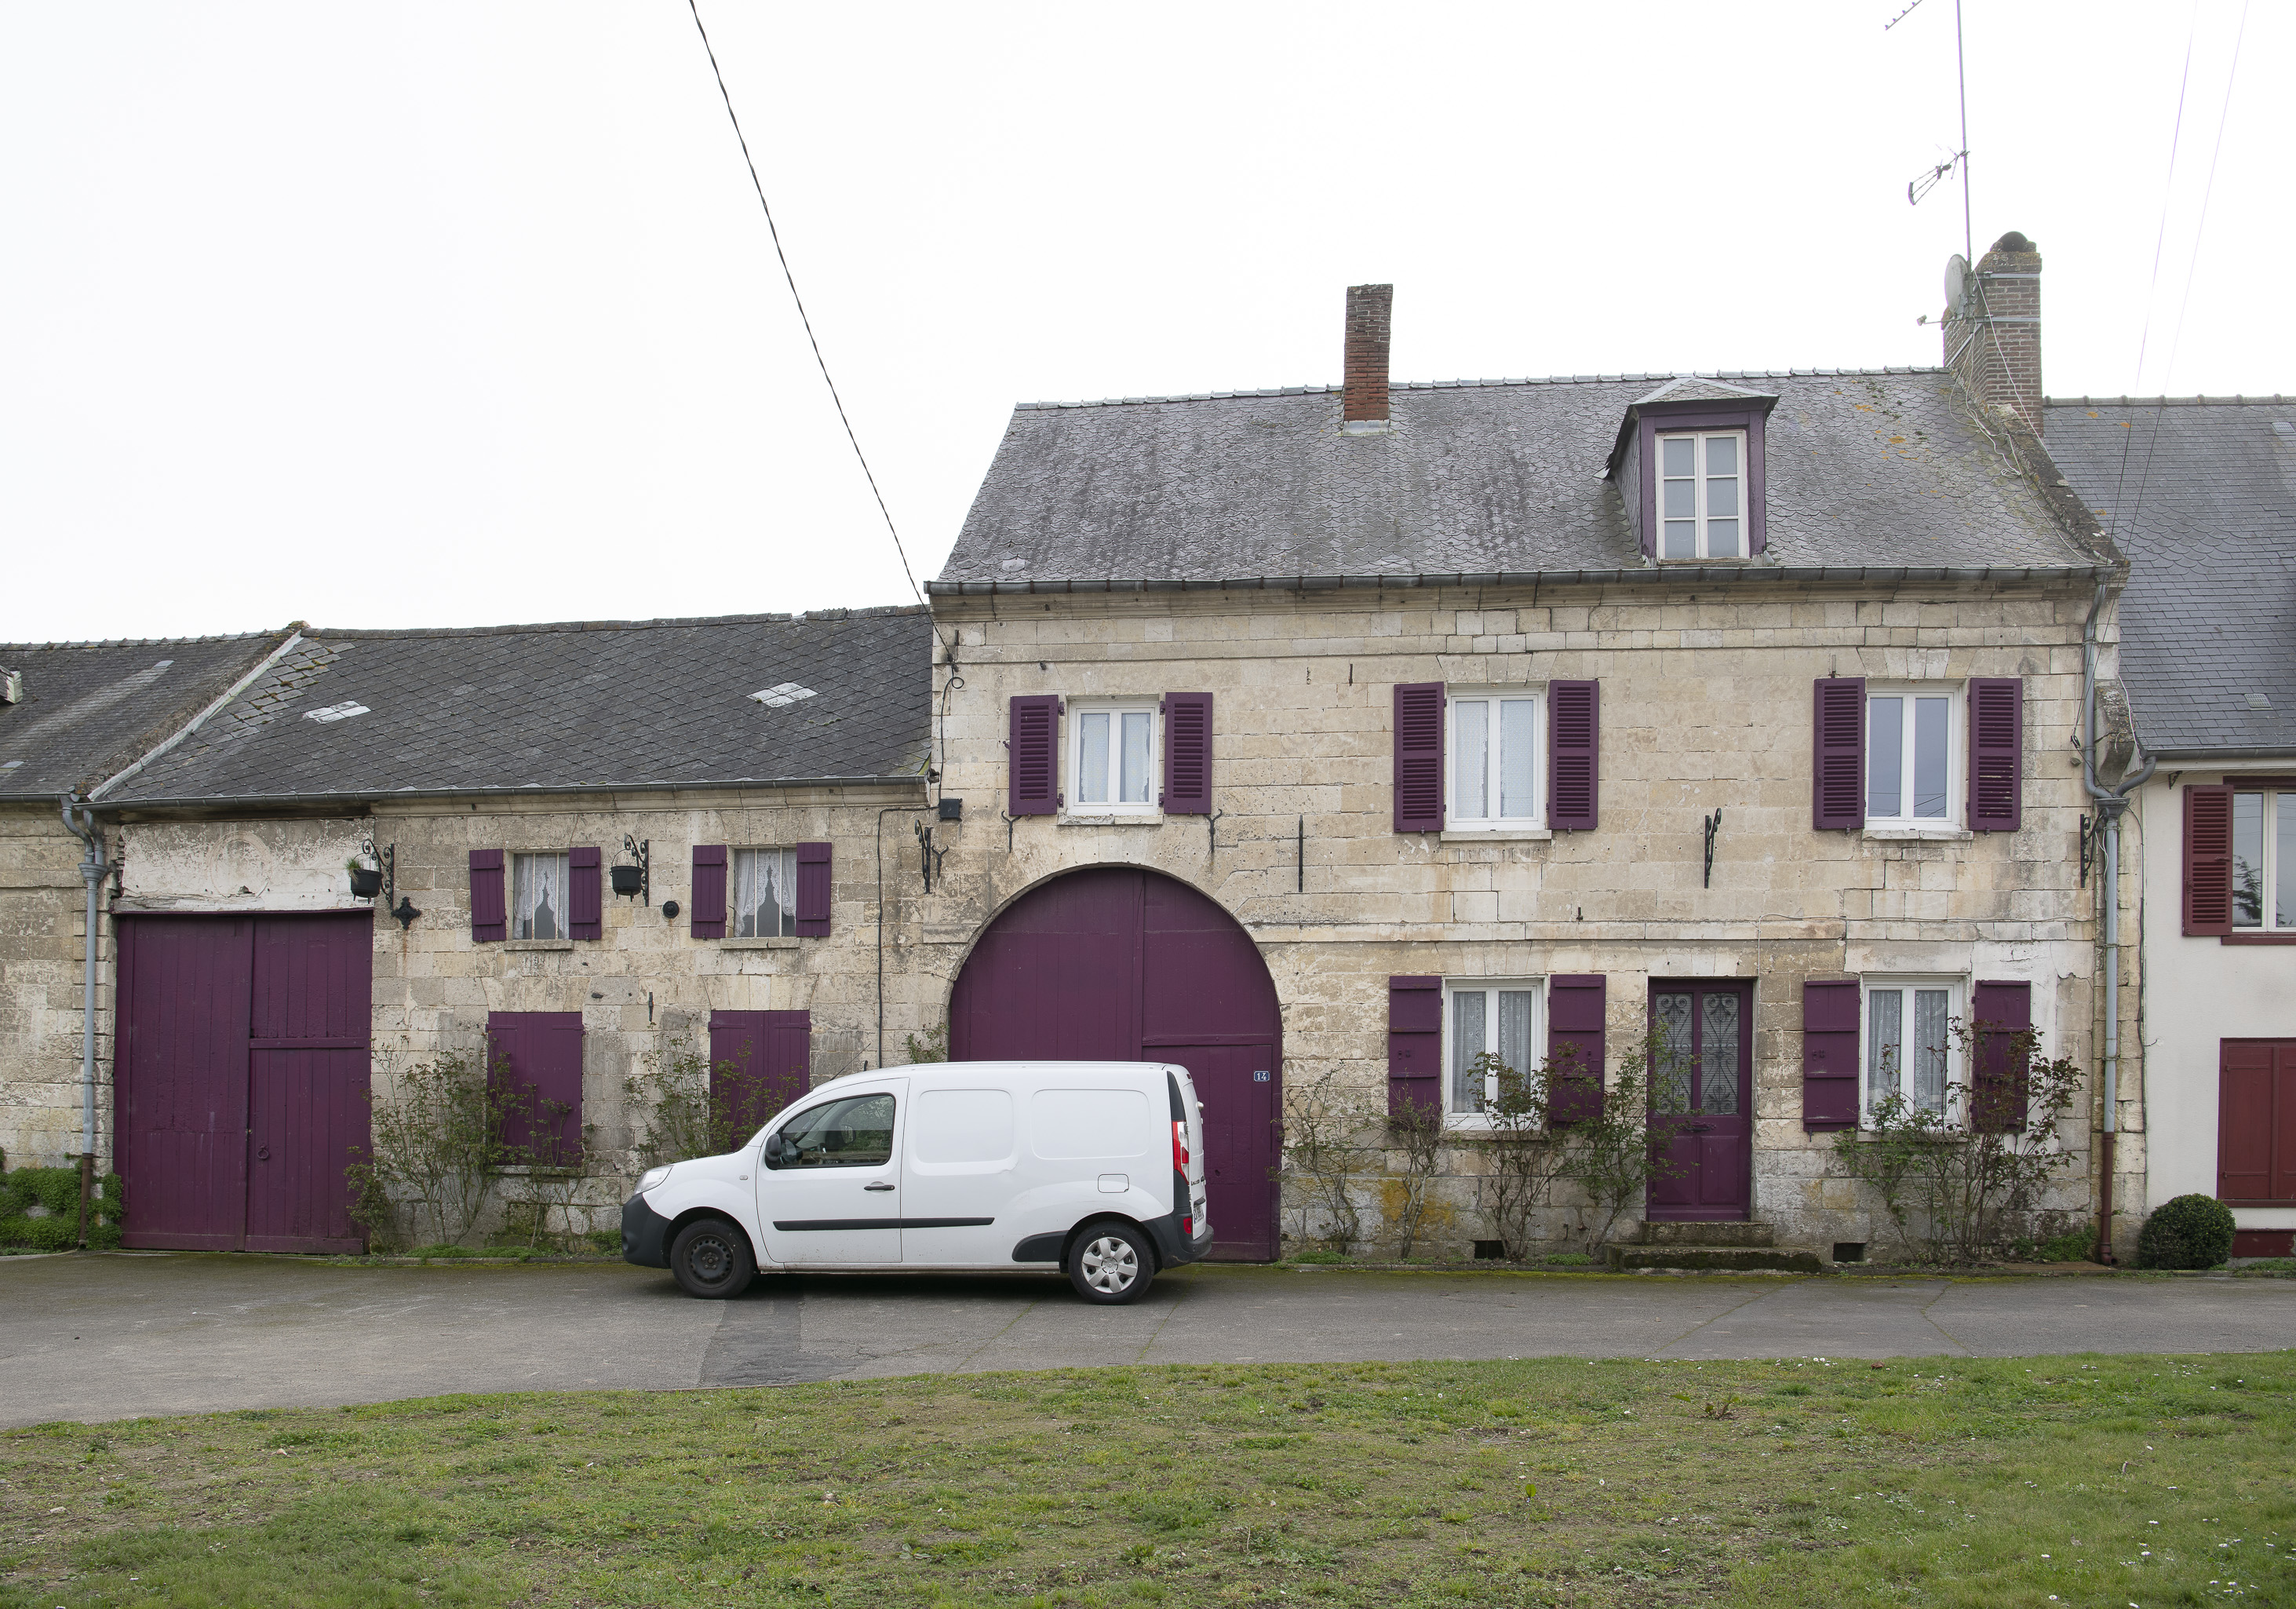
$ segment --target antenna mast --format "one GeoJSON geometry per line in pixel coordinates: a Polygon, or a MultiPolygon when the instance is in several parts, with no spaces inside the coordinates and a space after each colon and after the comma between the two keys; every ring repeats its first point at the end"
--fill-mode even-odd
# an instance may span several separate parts
{"type": "MultiPolygon", "coordinates": [[[[1964,203],[1964,260],[1973,260],[1973,223],[1968,176],[1969,159],[1965,62],[1962,20],[1962,0],[1954,0],[1957,87],[1960,119],[1960,147],[1950,159],[1907,184],[1907,202],[1915,205],[1959,166],[1963,181],[1964,203]]],[[[1913,0],[1883,27],[1885,32],[1893,29],[1922,4],[1922,0],[1913,0]]]]}

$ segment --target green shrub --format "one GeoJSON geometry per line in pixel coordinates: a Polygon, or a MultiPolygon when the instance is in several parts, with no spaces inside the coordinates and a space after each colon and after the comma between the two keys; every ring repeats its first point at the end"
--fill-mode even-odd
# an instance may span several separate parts
{"type": "Polygon", "coordinates": [[[2210,1268],[2225,1262],[2231,1252],[2235,1228],[2233,1214],[2220,1201],[2204,1194],[2190,1194],[2176,1197],[2155,1210],[2144,1225],[2138,1241],[2139,1266],[2152,1268],[2190,1269],[2210,1268]]]}
{"type": "MultiPolygon", "coordinates": [[[[77,1167],[46,1169],[21,1168],[0,1175],[0,1246],[50,1252],[73,1249],[78,1244],[79,1177],[77,1167]],[[34,1205],[45,1209],[45,1216],[30,1216],[34,1205]]],[[[114,1250],[120,1244],[120,1227],[124,1211],[121,1179],[116,1173],[99,1177],[88,1239],[90,1249],[114,1250]]]]}

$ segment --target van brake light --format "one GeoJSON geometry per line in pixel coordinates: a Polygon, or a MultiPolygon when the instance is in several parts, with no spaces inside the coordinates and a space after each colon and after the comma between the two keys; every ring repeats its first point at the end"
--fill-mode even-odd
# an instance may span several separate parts
{"type": "Polygon", "coordinates": [[[1173,1137],[1173,1168],[1185,1174],[1189,1166],[1190,1157],[1187,1137],[1187,1126],[1185,1120],[1175,1120],[1172,1124],[1173,1137]]]}

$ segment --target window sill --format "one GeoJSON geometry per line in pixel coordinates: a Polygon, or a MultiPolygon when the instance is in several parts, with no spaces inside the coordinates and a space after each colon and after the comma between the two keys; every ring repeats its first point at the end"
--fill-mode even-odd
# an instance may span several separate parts
{"type": "Polygon", "coordinates": [[[725,949],[738,950],[795,949],[800,947],[802,940],[795,936],[785,937],[746,938],[731,938],[719,940],[718,947],[725,949]]]}
{"type": "Polygon", "coordinates": [[[2268,932],[2259,931],[2235,932],[2219,936],[2219,943],[2234,946],[2286,946],[2296,945],[2296,932],[2268,932]]]}
{"type": "Polygon", "coordinates": [[[1966,827],[1940,826],[1868,826],[1860,830],[1866,838],[1883,841],[1973,841],[1974,833],[1966,827]]]}
{"type": "Polygon", "coordinates": [[[1487,828],[1459,827],[1444,829],[1439,835],[1440,841],[1447,843],[1468,843],[1502,841],[1550,841],[1554,834],[1551,829],[1541,827],[1509,827],[1487,828]]]}
{"type": "Polygon", "coordinates": [[[509,940],[503,942],[503,949],[512,952],[532,952],[570,951],[576,948],[576,940],[509,940]]]}
{"type": "Polygon", "coordinates": [[[1063,827],[1150,826],[1161,825],[1166,817],[1161,810],[1148,811],[1098,814],[1064,813],[1058,817],[1058,825],[1063,827]]]}

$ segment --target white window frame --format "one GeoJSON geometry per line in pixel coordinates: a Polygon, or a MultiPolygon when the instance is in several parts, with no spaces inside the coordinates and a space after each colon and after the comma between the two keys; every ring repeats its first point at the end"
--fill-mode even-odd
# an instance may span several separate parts
{"type": "Polygon", "coordinates": [[[1546,826],[1550,729],[1546,685],[1446,686],[1444,730],[1445,832],[1496,832],[1543,829],[1546,826]],[[1500,702],[1528,701],[1532,706],[1531,813],[1521,816],[1467,816],[1460,807],[1459,769],[1464,749],[1459,739],[1458,706],[1478,701],[1486,702],[1485,781],[1487,803],[1499,801],[1500,702]]]}
{"type": "Polygon", "coordinates": [[[1718,562],[1751,558],[1751,526],[1748,432],[1742,430],[1664,431],[1656,433],[1652,444],[1656,532],[1652,550],[1662,562],[1688,562],[1710,560],[1708,442],[1718,439],[1729,439],[1737,444],[1735,480],[1739,489],[1737,513],[1720,517],[1737,521],[1736,552],[1719,556],[1718,562]],[[1693,478],[1694,495],[1694,554],[1672,556],[1667,553],[1667,528],[1665,444],[1669,440],[1686,440],[1696,442],[1695,472],[1693,478]]]}
{"type": "Polygon", "coordinates": [[[1063,738],[1064,813],[1070,817],[1160,817],[1162,806],[1162,712],[1160,697],[1069,700],[1063,738]],[[1088,800],[1085,800],[1085,746],[1082,737],[1085,718],[1095,714],[1111,716],[1106,791],[1111,794],[1120,790],[1122,715],[1144,712],[1148,718],[1148,775],[1145,801],[1088,800]]]}
{"type": "Polygon", "coordinates": [[[2283,802],[2296,809],[2296,791],[2243,785],[2235,773],[2224,778],[2233,792],[2233,858],[2229,873],[2232,889],[2233,933],[2264,933],[2296,932],[2296,910],[2278,910],[2276,882],[2280,873],[2278,814],[2283,802]],[[2237,843],[2239,798],[2244,794],[2263,796],[2259,872],[2259,922],[2246,924],[2240,920],[2237,843]]]}
{"type": "Polygon", "coordinates": [[[727,939],[789,938],[797,937],[795,911],[796,852],[792,846],[736,846],[730,850],[727,869],[727,913],[726,933],[727,939]],[[776,875],[785,875],[791,902],[783,907],[776,900],[777,921],[785,919],[789,926],[786,932],[742,934],[739,929],[745,912],[739,900],[742,856],[774,854],[783,858],[776,875]]]}
{"type": "Polygon", "coordinates": [[[559,931],[538,940],[544,942],[570,940],[570,855],[566,850],[512,852],[511,857],[508,923],[508,937],[514,941],[537,941],[531,929],[532,915],[530,901],[522,902],[520,895],[531,886],[529,866],[537,861],[554,860],[558,865],[555,884],[561,899],[554,914],[559,931]],[[521,909],[523,902],[529,908],[521,909]]]}
{"type": "Polygon", "coordinates": [[[1876,1104],[1892,1090],[1876,1086],[1874,1071],[1874,1049],[1872,999],[1876,991],[1899,991],[1902,1002],[1899,1018],[1899,1060],[1897,1069],[1898,1092],[1914,1097],[1908,1060],[1902,1052],[1905,1042],[1916,1030],[1914,990],[1944,990],[1948,996],[1946,1015],[1948,1027],[1943,1081],[1946,1100],[1942,1114],[1950,1120],[1960,1109],[1960,1098],[1954,1087],[1968,1082],[1960,1044],[1951,1036],[1950,1024],[1964,1020],[1969,993],[1969,979],[1956,975],[1888,974],[1860,978],[1858,1038],[1861,1127],[1870,1128],[1876,1104]]]}
{"type": "MultiPolygon", "coordinates": [[[[1498,1050],[1499,1011],[1496,997],[1501,991],[1524,991],[1533,997],[1532,1019],[1529,1030],[1535,1065],[1543,1065],[1547,1058],[1548,987],[1546,976],[1443,979],[1440,1063],[1441,1102],[1445,1125],[1449,1128],[1487,1129],[1493,1125],[1487,1111],[1459,1111],[1456,1105],[1453,1077],[1456,1019],[1454,1000],[1457,994],[1478,992],[1485,994],[1484,1043],[1468,1054],[1498,1050]]],[[[1486,1099],[1496,1095],[1495,1080],[1487,1080],[1486,1099]]]]}
{"type": "Polygon", "coordinates": [[[1869,682],[1866,687],[1859,773],[1860,803],[1866,827],[1915,832],[1957,833],[1964,826],[1966,685],[1944,682],[1869,682]],[[1900,729],[1901,815],[1884,817],[1872,812],[1872,766],[1874,735],[1872,705],[1876,698],[1939,698],[1947,705],[1945,811],[1942,817],[1913,816],[1915,730],[1910,708],[1900,729]]]}

